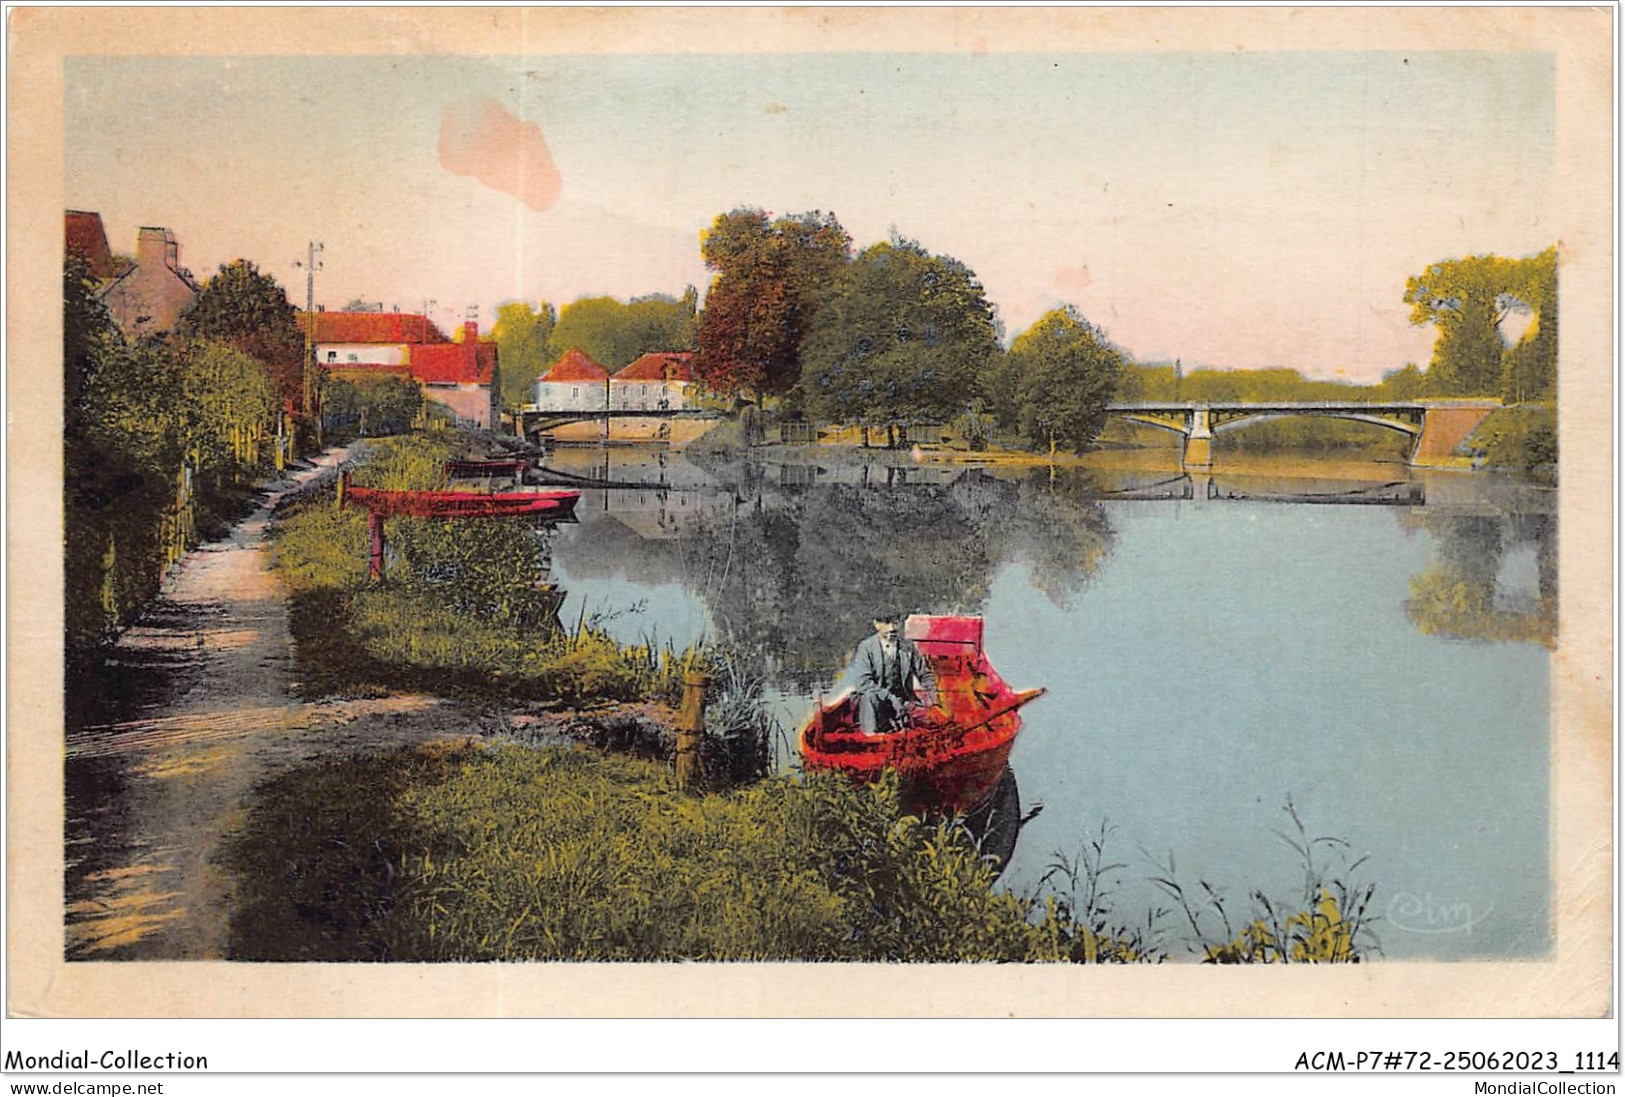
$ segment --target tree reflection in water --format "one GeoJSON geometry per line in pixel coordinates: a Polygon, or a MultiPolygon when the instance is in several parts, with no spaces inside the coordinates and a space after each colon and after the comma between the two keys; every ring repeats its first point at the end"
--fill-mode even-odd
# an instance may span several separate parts
{"type": "Polygon", "coordinates": [[[1553,647],[1556,635],[1557,560],[1554,515],[1548,512],[1498,509],[1492,513],[1466,513],[1427,509],[1408,512],[1404,522],[1431,533],[1435,547],[1434,565],[1412,577],[1405,610],[1421,633],[1463,639],[1534,642],[1553,647]],[[1533,551],[1536,576],[1533,590],[1513,590],[1503,574],[1509,557],[1521,549],[1533,551]]]}
{"type": "Polygon", "coordinates": [[[786,684],[819,684],[834,677],[881,609],[920,613],[978,613],[998,569],[1013,562],[1029,566],[1034,584],[1056,603],[1064,606],[1098,570],[1113,538],[1107,518],[1080,477],[1050,483],[1046,473],[1009,479],[970,469],[937,483],[914,483],[882,470],[868,481],[766,489],[728,511],[708,513],[680,535],[685,573],[730,644],[770,656],[786,684]]]}

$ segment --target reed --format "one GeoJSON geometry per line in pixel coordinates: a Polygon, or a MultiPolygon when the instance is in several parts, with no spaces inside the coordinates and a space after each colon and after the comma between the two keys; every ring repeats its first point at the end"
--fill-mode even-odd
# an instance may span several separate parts
{"type": "Polygon", "coordinates": [[[1233,920],[1230,902],[1218,887],[1199,879],[1195,893],[1180,883],[1172,853],[1156,863],[1159,873],[1150,880],[1174,901],[1190,928],[1189,944],[1205,962],[1218,964],[1269,963],[1355,963],[1381,953],[1381,945],[1373,929],[1371,907],[1376,885],[1356,882],[1355,875],[1367,859],[1363,856],[1350,861],[1348,842],[1330,835],[1311,836],[1289,797],[1283,809],[1292,823],[1291,830],[1274,831],[1299,857],[1303,874],[1302,892],[1287,902],[1254,888],[1248,892],[1246,912],[1233,920]]]}
{"type": "Polygon", "coordinates": [[[1116,909],[1116,894],[1128,864],[1111,859],[1108,847],[1117,828],[1102,819],[1098,834],[1082,843],[1071,858],[1058,850],[1039,882],[1039,894],[1034,906],[1041,904],[1060,934],[1054,943],[1059,958],[1082,963],[1159,963],[1167,957],[1159,924],[1167,911],[1155,908],[1147,913],[1143,926],[1123,922],[1116,909]]]}

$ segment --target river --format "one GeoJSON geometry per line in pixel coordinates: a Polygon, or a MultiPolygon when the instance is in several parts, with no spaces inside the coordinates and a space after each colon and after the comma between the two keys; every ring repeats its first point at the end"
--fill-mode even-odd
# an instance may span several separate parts
{"type": "Polygon", "coordinates": [[[555,451],[550,466],[626,486],[585,492],[578,523],[555,534],[552,567],[567,594],[563,618],[595,617],[619,639],[686,643],[719,636],[771,660],[774,710],[793,729],[820,691],[833,690],[876,605],[916,612],[982,613],[989,657],[1015,687],[1048,686],[1049,695],[1031,706],[1011,760],[1029,821],[1001,883],[1019,892],[1035,890],[1050,864],[1104,835],[1115,921],[1152,927],[1176,956],[1194,933],[1158,876],[1181,884],[1210,937],[1222,936],[1201,884],[1215,888],[1233,922],[1245,922],[1252,890],[1289,902],[1303,890],[1295,812],[1326,869],[1348,883],[1376,885],[1369,913],[1382,957],[1400,960],[1539,957],[1548,951],[1548,678],[1556,587],[1556,492],[1479,472],[1421,473],[1390,462],[1221,456],[1210,475],[1185,476],[1162,455],[1106,454],[1091,467],[1058,470],[869,465],[849,454],[823,462],[697,463],[676,452],[628,447],[555,451]]]}

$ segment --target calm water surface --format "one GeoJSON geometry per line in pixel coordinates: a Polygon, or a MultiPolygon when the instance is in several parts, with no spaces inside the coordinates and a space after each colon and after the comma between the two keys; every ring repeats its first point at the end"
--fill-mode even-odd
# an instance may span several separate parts
{"type": "MultiPolygon", "coordinates": [[[[1551,604],[1555,594],[1555,492],[1483,474],[1414,474],[1395,464],[1279,460],[1220,463],[1210,477],[1187,478],[1174,469],[1099,468],[1061,473],[846,464],[697,466],[679,455],[632,449],[559,451],[553,467],[630,486],[585,493],[580,524],[559,531],[553,569],[570,594],[563,616],[596,615],[621,639],[726,637],[773,660],[776,709],[787,726],[797,725],[820,690],[833,689],[875,606],[984,614],[988,654],[1015,687],[1048,686],[1050,695],[1033,705],[1011,758],[1024,807],[1044,806],[1024,830],[1004,884],[1030,891],[1051,863],[1107,830],[1109,859],[1122,863],[1112,901],[1121,921],[1143,924],[1150,909],[1172,903],[1149,879],[1170,867],[1193,894],[1203,880],[1224,894],[1234,917],[1254,888],[1290,902],[1301,890],[1302,862],[1280,834],[1294,834],[1288,800],[1311,833],[1347,842],[1345,862],[1366,858],[1347,879],[1375,884],[1380,949],[1390,959],[1542,956],[1549,947],[1547,728],[1551,604]]],[[[1174,955],[1189,932],[1181,915],[1159,923],[1174,955]]]]}

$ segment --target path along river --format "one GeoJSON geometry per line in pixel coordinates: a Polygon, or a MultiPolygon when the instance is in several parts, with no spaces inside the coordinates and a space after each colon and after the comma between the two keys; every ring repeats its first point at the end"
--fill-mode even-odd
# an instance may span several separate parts
{"type": "Polygon", "coordinates": [[[214,860],[221,838],[233,831],[256,783],[284,767],[321,755],[407,743],[467,725],[431,698],[401,697],[306,703],[295,698],[286,600],[269,563],[265,531],[271,512],[282,497],[331,475],[347,452],[340,449],[270,487],[255,510],[222,540],[200,546],[175,565],[154,605],[120,639],[106,672],[93,685],[103,718],[69,730],[66,742],[66,956],[71,959],[210,959],[226,957],[232,881],[214,860]]]}
{"type": "MultiPolygon", "coordinates": [[[[1326,868],[1365,859],[1345,878],[1377,885],[1372,911],[1383,955],[1398,959],[1538,956],[1548,950],[1547,705],[1556,577],[1555,491],[1485,473],[1422,473],[1382,462],[1221,459],[1210,475],[1185,476],[1177,467],[1015,470],[785,461],[722,467],[632,450],[559,452],[560,467],[648,487],[587,493],[580,525],[559,531],[553,567],[568,592],[564,618],[597,615],[623,639],[724,637],[773,655],[776,711],[788,728],[833,688],[875,605],[985,615],[988,654],[1014,686],[1048,686],[1051,694],[1032,706],[1012,759],[1024,806],[1044,809],[1023,831],[1006,885],[1033,889],[1051,863],[1107,831],[1107,863],[1121,863],[1111,899],[1122,922],[1144,924],[1151,910],[1174,903],[1152,880],[1170,868],[1189,894],[1206,882],[1223,894],[1232,917],[1248,909],[1251,889],[1285,900],[1302,892],[1303,862],[1281,835],[1296,837],[1289,799],[1310,834],[1341,840],[1318,847],[1326,868]]],[[[1191,933],[1181,913],[1159,920],[1170,941],[1191,933]]]]}

